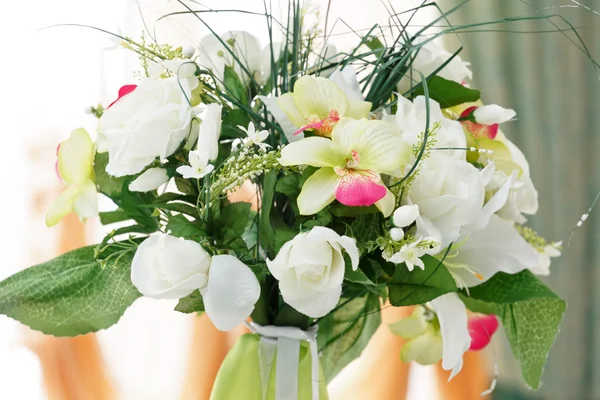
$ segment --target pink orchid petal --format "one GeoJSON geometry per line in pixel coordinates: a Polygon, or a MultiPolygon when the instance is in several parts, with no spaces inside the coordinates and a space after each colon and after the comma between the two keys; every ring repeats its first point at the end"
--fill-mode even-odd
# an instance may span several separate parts
{"type": "MultiPolygon", "coordinates": [[[[498,130],[498,124],[489,125],[479,124],[468,120],[464,120],[459,122],[471,133],[474,138],[486,137],[493,140],[497,136],[498,130]]],[[[466,109],[461,113],[460,117],[467,117],[473,113],[478,107],[477,106],[473,106],[466,109]]]]}
{"type": "Polygon", "coordinates": [[[370,176],[364,175],[357,173],[348,173],[341,178],[335,193],[336,199],[341,203],[348,206],[369,206],[384,198],[387,192],[386,187],[370,176]]]}
{"type": "Polygon", "coordinates": [[[322,130],[326,132],[330,133],[334,126],[340,119],[339,112],[334,109],[329,112],[329,116],[322,120],[312,123],[302,127],[293,133],[294,136],[304,131],[304,130],[313,129],[318,132],[322,130]]]}
{"type": "Polygon", "coordinates": [[[499,325],[497,317],[493,314],[491,315],[479,316],[471,318],[468,322],[468,327],[471,338],[470,351],[476,351],[485,348],[490,342],[492,337],[499,325]]]}
{"type": "Polygon", "coordinates": [[[107,109],[114,105],[118,100],[134,91],[137,87],[137,85],[124,85],[119,89],[118,94],[118,98],[110,104],[107,108],[107,109]]]}

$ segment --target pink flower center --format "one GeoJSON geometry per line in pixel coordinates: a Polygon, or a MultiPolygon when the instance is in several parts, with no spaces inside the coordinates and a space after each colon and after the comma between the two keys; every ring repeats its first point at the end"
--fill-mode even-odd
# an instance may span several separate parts
{"type": "MultiPolygon", "coordinates": [[[[493,140],[497,135],[499,129],[498,124],[487,125],[481,124],[468,120],[459,121],[473,137],[476,138],[486,137],[493,140]]],[[[479,107],[474,106],[468,108],[461,113],[460,117],[463,118],[468,117],[479,107]]]]}
{"type": "Polygon", "coordinates": [[[297,135],[302,132],[309,129],[313,130],[320,136],[330,137],[334,126],[340,119],[339,112],[333,108],[329,113],[328,117],[318,121],[318,117],[311,117],[307,118],[308,125],[306,125],[297,130],[293,135],[297,135]]]}
{"type": "Polygon", "coordinates": [[[474,351],[483,349],[490,343],[492,335],[494,334],[497,329],[499,324],[496,316],[492,314],[492,315],[477,316],[468,320],[468,328],[471,338],[470,350],[474,351]]]}

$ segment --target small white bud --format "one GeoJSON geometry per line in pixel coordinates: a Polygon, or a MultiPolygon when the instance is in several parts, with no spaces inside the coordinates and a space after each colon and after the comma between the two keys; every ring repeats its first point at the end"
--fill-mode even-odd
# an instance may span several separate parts
{"type": "Polygon", "coordinates": [[[400,241],[402,240],[404,236],[404,232],[402,228],[395,227],[390,230],[390,235],[393,241],[400,241]]]}
{"type": "Polygon", "coordinates": [[[187,58],[192,58],[195,53],[195,48],[192,46],[185,46],[184,48],[183,46],[182,52],[183,56],[187,58]]]}
{"type": "Polygon", "coordinates": [[[419,214],[419,209],[418,205],[406,205],[400,207],[394,212],[393,217],[393,222],[396,227],[402,228],[410,225],[415,221],[419,214]]]}
{"type": "Polygon", "coordinates": [[[589,216],[590,215],[586,213],[581,216],[581,221],[586,221],[589,216]]]}

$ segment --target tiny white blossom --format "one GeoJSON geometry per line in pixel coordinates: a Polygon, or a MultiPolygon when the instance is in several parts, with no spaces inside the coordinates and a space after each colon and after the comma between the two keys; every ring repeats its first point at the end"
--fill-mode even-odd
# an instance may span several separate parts
{"type": "Polygon", "coordinates": [[[416,241],[405,245],[397,252],[390,257],[389,261],[395,264],[405,263],[409,271],[413,270],[415,265],[424,270],[425,267],[423,261],[418,257],[425,256],[426,250],[418,247],[420,241],[416,241]]]}
{"type": "Polygon", "coordinates": [[[198,179],[202,178],[206,175],[213,171],[214,166],[208,163],[209,161],[209,154],[206,152],[201,152],[196,150],[194,151],[190,151],[188,157],[190,166],[182,166],[178,167],[176,171],[180,174],[186,179],[198,179]]]}
{"type": "Polygon", "coordinates": [[[390,230],[390,236],[392,240],[396,241],[400,241],[402,240],[404,236],[404,232],[402,228],[395,227],[391,229],[390,230]]]}
{"type": "Polygon", "coordinates": [[[254,122],[250,122],[247,129],[242,126],[237,126],[247,134],[248,138],[247,146],[253,144],[258,146],[264,150],[271,146],[263,142],[269,135],[269,131],[265,130],[256,131],[256,129],[253,123],[254,122]]]}

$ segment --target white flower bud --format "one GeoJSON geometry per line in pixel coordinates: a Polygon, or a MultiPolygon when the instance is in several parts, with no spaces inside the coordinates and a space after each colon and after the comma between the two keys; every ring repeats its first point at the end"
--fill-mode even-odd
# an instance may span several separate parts
{"type": "Polygon", "coordinates": [[[132,182],[130,184],[128,189],[132,192],[148,192],[157,189],[164,184],[170,179],[165,169],[159,168],[150,168],[143,173],[132,182]]]}
{"type": "Polygon", "coordinates": [[[393,241],[400,241],[402,240],[404,236],[404,232],[402,228],[395,227],[390,230],[390,235],[393,241]]]}
{"type": "Polygon", "coordinates": [[[490,104],[492,105],[487,105],[476,108],[473,115],[477,123],[486,125],[490,125],[502,123],[510,120],[516,116],[516,112],[511,109],[506,109],[500,106],[495,104],[490,104]]]}
{"type": "Polygon", "coordinates": [[[415,221],[419,214],[419,206],[415,204],[416,205],[407,205],[399,207],[394,213],[392,219],[393,217],[393,222],[396,227],[402,228],[411,225],[415,221]]]}
{"type": "Polygon", "coordinates": [[[182,52],[183,56],[187,58],[192,58],[195,53],[195,48],[192,46],[185,46],[184,48],[183,46],[182,52]]]}

